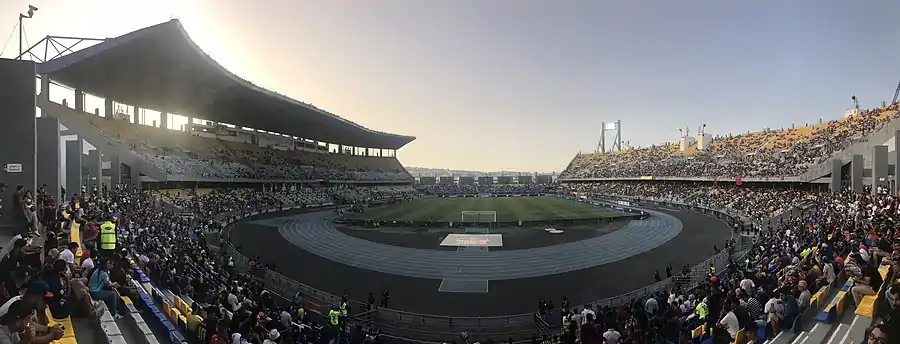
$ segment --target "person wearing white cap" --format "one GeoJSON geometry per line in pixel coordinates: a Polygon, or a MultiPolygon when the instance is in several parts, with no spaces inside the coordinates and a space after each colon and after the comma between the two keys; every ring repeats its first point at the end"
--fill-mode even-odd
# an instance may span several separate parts
{"type": "Polygon", "coordinates": [[[280,334],[278,330],[277,329],[273,329],[269,331],[266,339],[264,339],[263,344],[278,344],[278,339],[280,338],[280,334]]]}

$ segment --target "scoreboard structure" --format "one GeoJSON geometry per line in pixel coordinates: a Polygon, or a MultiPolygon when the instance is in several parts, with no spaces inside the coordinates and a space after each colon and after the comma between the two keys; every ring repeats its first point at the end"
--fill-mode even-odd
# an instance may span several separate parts
{"type": "Polygon", "coordinates": [[[420,177],[420,184],[425,185],[435,185],[436,183],[436,178],[434,177],[420,177]]]}
{"type": "Polygon", "coordinates": [[[539,175],[537,176],[536,177],[536,182],[539,184],[551,184],[552,182],[552,175],[539,175]]]}
{"type": "Polygon", "coordinates": [[[443,176],[439,178],[439,181],[441,185],[449,185],[454,184],[454,179],[452,176],[448,177],[447,176],[443,176]]]}
{"type": "Polygon", "coordinates": [[[493,177],[487,176],[481,176],[483,177],[478,177],[478,184],[481,185],[492,185],[493,183],[493,177]]]}
{"type": "Polygon", "coordinates": [[[458,177],[458,184],[461,185],[473,185],[475,184],[475,180],[474,177],[468,176],[460,176],[462,177],[458,177]]]}
{"type": "Polygon", "coordinates": [[[512,184],[513,182],[513,177],[511,176],[501,176],[497,178],[498,180],[498,184],[512,184]]]}
{"type": "Polygon", "coordinates": [[[519,176],[518,179],[518,184],[532,184],[533,182],[533,177],[529,175],[527,176],[519,176]]]}

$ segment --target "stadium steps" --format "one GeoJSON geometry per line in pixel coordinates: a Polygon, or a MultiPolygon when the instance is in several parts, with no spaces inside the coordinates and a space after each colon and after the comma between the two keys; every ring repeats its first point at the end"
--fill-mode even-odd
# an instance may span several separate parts
{"type": "Polygon", "coordinates": [[[71,318],[71,321],[77,343],[103,343],[105,340],[105,336],[97,322],[90,319],[82,317],[71,318]]]}
{"type": "Polygon", "coordinates": [[[853,326],[856,315],[852,309],[848,309],[841,317],[840,322],[833,324],[831,333],[822,344],[836,344],[849,343],[851,331],[850,331],[853,326]]]}
{"type": "MultiPolygon", "coordinates": [[[[839,288],[829,288],[827,291],[822,293],[816,306],[806,310],[795,320],[794,330],[785,330],[776,335],[774,338],[766,342],[766,344],[785,344],[794,343],[798,344],[806,340],[805,344],[814,344],[819,342],[810,342],[809,339],[815,339],[810,335],[814,330],[821,331],[817,326],[816,318],[827,307],[829,302],[837,295],[839,288]]],[[[832,325],[822,324],[818,327],[829,327],[832,325]]],[[[816,332],[816,338],[822,332],[816,332]]],[[[843,284],[839,279],[836,283],[841,282],[839,285],[843,284]]]]}
{"type": "Polygon", "coordinates": [[[137,167],[140,172],[148,177],[158,181],[166,181],[166,172],[156,167],[151,163],[147,162],[144,158],[129,149],[116,140],[110,137],[92,124],[85,121],[77,117],[75,110],[43,98],[39,96],[37,102],[38,107],[40,107],[42,116],[48,116],[56,118],[71,131],[75,132],[82,138],[86,140],[105,154],[113,154],[119,156],[120,162],[132,167],[137,167]]]}
{"type": "MultiPolygon", "coordinates": [[[[900,129],[900,117],[892,121],[876,132],[869,134],[865,141],[856,143],[843,150],[834,153],[831,157],[839,159],[845,164],[849,162],[854,154],[861,154],[867,157],[871,157],[872,151],[872,146],[878,145],[882,145],[893,137],[896,130],[900,129]]],[[[831,163],[827,160],[820,164],[811,166],[807,172],[803,174],[801,180],[810,182],[825,176],[831,173],[831,163]]]]}

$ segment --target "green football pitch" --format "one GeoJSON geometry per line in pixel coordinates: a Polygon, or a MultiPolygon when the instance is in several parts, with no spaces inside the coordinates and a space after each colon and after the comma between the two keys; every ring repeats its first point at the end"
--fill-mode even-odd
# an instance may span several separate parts
{"type": "Polygon", "coordinates": [[[367,219],[379,221],[405,221],[442,222],[461,221],[461,211],[496,211],[498,222],[537,221],[580,219],[621,217],[625,215],[582,203],[577,203],[554,197],[546,196],[532,196],[530,197],[476,197],[454,198],[427,198],[414,200],[406,203],[390,205],[367,209],[364,213],[349,214],[348,218],[359,219],[367,219]]]}

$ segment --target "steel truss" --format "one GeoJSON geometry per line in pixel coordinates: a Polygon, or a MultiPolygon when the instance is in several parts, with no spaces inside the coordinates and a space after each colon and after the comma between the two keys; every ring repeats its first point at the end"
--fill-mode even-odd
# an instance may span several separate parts
{"type": "Polygon", "coordinates": [[[104,42],[108,39],[89,38],[81,37],[53,36],[48,35],[37,42],[19,55],[16,59],[24,59],[28,58],[39,63],[45,63],[74,52],[76,47],[82,43],[86,42],[95,44],[104,42]],[[39,56],[41,52],[40,45],[43,45],[43,57],[39,56]]]}

